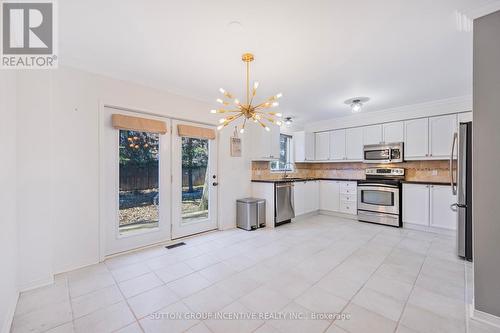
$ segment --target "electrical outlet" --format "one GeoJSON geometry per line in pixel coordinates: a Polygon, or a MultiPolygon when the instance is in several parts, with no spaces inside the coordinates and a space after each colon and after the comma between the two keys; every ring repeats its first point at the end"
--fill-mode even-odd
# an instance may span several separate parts
{"type": "Polygon", "coordinates": [[[436,170],[432,170],[432,176],[437,176],[438,175],[438,171],[436,170]]]}

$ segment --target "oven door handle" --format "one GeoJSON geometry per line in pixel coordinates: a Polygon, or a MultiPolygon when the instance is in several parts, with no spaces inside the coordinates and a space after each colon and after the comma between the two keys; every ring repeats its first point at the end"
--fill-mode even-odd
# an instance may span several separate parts
{"type": "Polygon", "coordinates": [[[382,187],[398,189],[399,187],[396,185],[383,184],[375,183],[364,183],[357,186],[360,187],[382,187]]]}

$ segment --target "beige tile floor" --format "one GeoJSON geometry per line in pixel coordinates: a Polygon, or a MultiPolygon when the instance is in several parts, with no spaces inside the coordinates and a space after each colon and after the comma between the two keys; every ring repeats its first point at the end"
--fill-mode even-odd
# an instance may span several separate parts
{"type": "MultiPolygon", "coordinates": [[[[214,333],[239,332],[329,332],[424,332],[466,332],[465,297],[465,264],[455,257],[455,239],[447,236],[369,224],[328,216],[318,215],[272,230],[265,229],[249,232],[237,229],[202,235],[186,241],[187,245],[172,250],[156,247],[110,259],[103,263],[57,276],[54,285],[23,293],[19,300],[11,332],[93,332],[210,332],[214,333]],[[225,313],[225,320],[206,317],[215,313],[225,313]],[[240,315],[237,320],[227,317],[240,315]]],[[[484,326],[474,323],[469,326],[469,332],[490,332],[484,326]]]]}

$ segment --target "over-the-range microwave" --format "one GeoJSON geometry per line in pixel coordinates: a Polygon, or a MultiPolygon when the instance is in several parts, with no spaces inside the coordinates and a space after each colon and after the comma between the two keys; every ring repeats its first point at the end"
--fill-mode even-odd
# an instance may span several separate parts
{"type": "Polygon", "coordinates": [[[403,156],[403,150],[404,142],[397,142],[395,143],[379,144],[369,145],[365,145],[363,151],[363,158],[365,163],[399,163],[404,161],[403,156]]]}

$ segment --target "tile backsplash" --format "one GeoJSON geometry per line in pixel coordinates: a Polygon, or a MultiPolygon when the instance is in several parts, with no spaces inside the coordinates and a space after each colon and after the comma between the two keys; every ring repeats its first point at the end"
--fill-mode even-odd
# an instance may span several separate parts
{"type": "MultiPolygon", "coordinates": [[[[375,167],[379,166],[386,167],[396,167],[405,169],[405,180],[412,181],[449,182],[449,161],[445,160],[435,160],[431,161],[410,161],[394,164],[385,164],[381,165],[367,164],[359,162],[355,163],[295,163],[294,171],[288,173],[291,177],[312,178],[332,178],[361,179],[365,179],[365,169],[368,167],[375,167]]],[[[269,162],[260,161],[252,163],[252,175],[253,179],[278,179],[283,177],[283,172],[271,172],[269,162]]]]}

